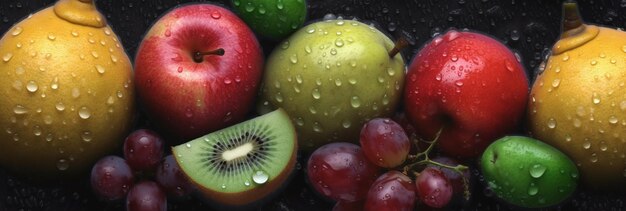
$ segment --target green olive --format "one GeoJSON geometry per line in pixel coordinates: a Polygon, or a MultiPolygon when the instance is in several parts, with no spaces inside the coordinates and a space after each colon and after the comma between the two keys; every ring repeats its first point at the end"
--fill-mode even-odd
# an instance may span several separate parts
{"type": "Polygon", "coordinates": [[[492,143],[485,151],[482,156],[481,165],[483,174],[488,187],[500,198],[509,203],[519,206],[529,208],[534,208],[547,207],[558,204],[568,198],[576,189],[578,182],[578,170],[572,161],[564,154],[553,147],[540,141],[531,138],[518,136],[506,136],[492,143]]]}

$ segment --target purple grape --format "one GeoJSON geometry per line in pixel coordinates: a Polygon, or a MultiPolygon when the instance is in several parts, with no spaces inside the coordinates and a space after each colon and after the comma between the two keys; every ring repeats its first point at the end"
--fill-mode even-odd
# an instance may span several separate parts
{"type": "Polygon", "coordinates": [[[93,167],[91,173],[91,179],[90,179],[92,188],[96,195],[105,200],[111,201],[116,200],[123,199],[131,187],[134,179],[131,169],[123,158],[116,156],[107,156],[100,159],[93,167]]]}
{"type": "Polygon", "coordinates": [[[124,143],[124,156],[134,171],[151,171],[155,169],[163,157],[163,141],[161,137],[153,131],[145,129],[141,129],[133,132],[127,137],[124,143]]]}
{"type": "Polygon", "coordinates": [[[164,192],[158,185],[158,184],[152,181],[141,181],[132,188],[128,194],[126,202],[126,211],[167,211],[167,200],[166,196],[164,192]]]}
{"type": "Polygon", "coordinates": [[[157,169],[156,174],[156,182],[161,185],[165,191],[170,197],[177,198],[183,198],[189,195],[192,191],[193,187],[184,174],[181,170],[179,166],[172,155],[168,155],[157,169]]]}

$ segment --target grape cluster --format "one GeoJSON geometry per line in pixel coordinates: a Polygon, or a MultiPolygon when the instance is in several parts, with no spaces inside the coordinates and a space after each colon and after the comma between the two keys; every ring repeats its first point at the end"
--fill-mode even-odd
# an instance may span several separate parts
{"type": "Polygon", "coordinates": [[[448,206],[455,196],[461,195],[466,201],[469,197],[469,169],[451,158],[440,156],[431,159],[429,155],[437,141],[438,136],[432,142],[421,141],[411,134],[407,134],[403,126],[388,118],[377,118],[371,120],[364,125],[360,134],[360,146],[355,144],[342,142],[324,145],[312,153],[307,164],[307,176],[312,187],[323,196],[338,201],[333,210],[413,210],[417,206],[423,205],[434,208],[442,208],[448,206]],[[427,143],[426,147],[419,147],[425,145],[418,142],[427,143]]]}
{"type": "Polygon", "coordinates": [[[93,167],[91,173],[91,185],[94,192],[98,197],[106,201],[113,202],[122,201],[125,197],[126,203],[126,209],[130,211],[157,210],[167,210],[167,196],[179,199],[184,198],[190,195],[192,187],[173,157],[169,155],[163,158],[164,153],[163,140],[159,135],[152,131],[145,129],[140,129],[130,134],[125,140],[123,148],[124,158],[118,156],[112,155],[101,158],[93,167]]]}

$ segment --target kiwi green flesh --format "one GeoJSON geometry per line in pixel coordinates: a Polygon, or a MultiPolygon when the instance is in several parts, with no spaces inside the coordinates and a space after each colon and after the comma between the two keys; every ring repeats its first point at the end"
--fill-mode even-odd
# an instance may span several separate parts
{"type": "Polygon", "coordinates": [[[281,108],[277,110],[255,118],[203,136],[172,148],[175,158],[182,170],[192,182],[205,189],[223,193],[236,193],[249,191],[271,182],[287,170],[292,169],[290,165],[294,163],[290,160],[296,158],[292,155],[297,150],[295,129],[289,117],[281,108]],[[258,184],[259,178],[267,175],[267,181],[258,184]],[[263,174],[258,176],[256,182],[253,177],[257,174],[263,174]]]}

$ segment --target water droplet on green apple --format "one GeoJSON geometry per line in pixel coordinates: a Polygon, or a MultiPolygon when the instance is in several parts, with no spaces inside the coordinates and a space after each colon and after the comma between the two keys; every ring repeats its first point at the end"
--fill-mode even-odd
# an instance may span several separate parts
{"type": "Polygon", "coordinates": [[[305,52],[309,54],[312,52],[312,48],[311,50],[310,46],[306,45],[308,46],[305,46],[305,52]]]}
{"type": "Polygon", "coordinates": [[[529,170],[530,175],[534,178],[540,178],[545,173],[547,168],[544,166],[540,164],[534,164],[529,170]]]}
{"type": "Polygon", "coordinates": [[[335,41],[335,45],[338,47],[342,47],[344,45],[344,41],[340,38],[337,38],[335,41]]]}
{"type": "Polygon", "coordinates": [[[358,96],[353,96],[351,99],[351,106],[354,108],[358,108],[362,105],[361,104],[360,100],[358,96]]]}
{"type": "Polygon", "coordinates": [[[296,64],[298,61],[297,55],[296,54],[292,54],[290,57],[290,60],[292,64],[296,64]]]}

